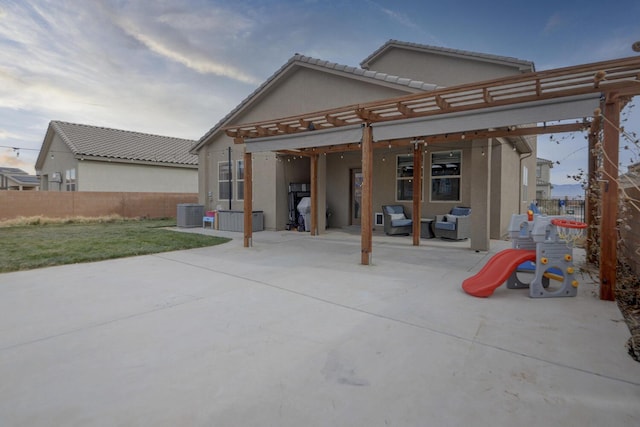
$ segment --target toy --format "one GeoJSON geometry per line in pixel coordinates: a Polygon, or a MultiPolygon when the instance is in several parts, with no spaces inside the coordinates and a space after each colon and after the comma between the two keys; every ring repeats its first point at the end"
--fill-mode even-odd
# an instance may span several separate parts
{"type": "Polygon", "coordinates": [[[518,214],[512,215],[509,230],[513,248],[496,253],[477,274],[463,281],[462,286],[466,293],[479,297],[487,297],[493,294],[494,290],[507,281],[507,288],[512,289],[529,288],[529,297],[534,298],[567,297],[576,296],[578,283],[575,277],[575,268],[573,262],[573,246],[587,225],[562,216],[551,217],[530,213],[522,215],[518,214]],[[533,277],[529,283],[519,279],[518,273],[533,273],[533,277]],[[558,286],[551,286],[552,281],[558,286]]]}

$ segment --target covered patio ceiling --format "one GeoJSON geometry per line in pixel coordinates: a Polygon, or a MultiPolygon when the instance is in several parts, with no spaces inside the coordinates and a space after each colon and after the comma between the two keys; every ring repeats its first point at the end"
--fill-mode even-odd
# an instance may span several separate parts
{"type": "MultiPolygon", "coordinates": [[[[252,231],[251,153],[265,151],[306,155],[311,158],[311,213],[312,235],[317,226],[316,179],[318,154],[356,150],[362,151],[363,189],[362,216],[362,264],[368,264],[372,249],[371,230],[372,153],[375,148],[388,145],[405,146],[414,143],[414,154],[422,154],[422,143],[455,141],[579,131],[589,126],[588,117],[604,117],[604,152],[610,161],[604,163],[602,172],[609,182],[602,194],[601,236],[616,236],[618,186],[618,162],[620,111],[632,97],[640,94],[640,57],[625,58],[525,74],[377,101],[251,123],[230,125],[222,128],[236,143],[245,145],[245,234],[245,246],[250,246],[252,231]],[[578,119],[575,123],[548,125],[544,122],[578,119]]],[[[602,238],[600,264],[601,298],[613,300],[617,259],[616,238],[602,238]]],[[[521,153],[532,152],[523,138],[513,144],[521,153]]],[[[414,176],[414,194],[421,194],[421,176],[414,176]]],[[[414,174],[421,171],[421,155],[414,157],[414,174]]],[[[413,201],[413,216],[420,219],[420,201],[413,201]]],[[[419,244],[419,224],[414,220],[414,244],[419,244]]],[[[590,177],[595,178],[595,170],[590,170],[590,177]]],[[[596,133],[592,125],[591,138],[596,133]]],[[[594,164],[590,150],[590,165],[594,164]]]]}

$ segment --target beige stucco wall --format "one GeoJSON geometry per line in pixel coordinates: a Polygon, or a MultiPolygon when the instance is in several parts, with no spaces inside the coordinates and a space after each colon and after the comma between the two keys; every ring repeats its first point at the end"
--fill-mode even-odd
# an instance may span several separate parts
{"type": "Polygon", "coordinates": [[[40,172],[41,178],[41,189],[52,191],[65,191],[65,186],[64,179],[66,170],[77,168],[77,161],[68,147],[56,133],[52,139],[48,154],[45,158],[42,169],[40,172]],[[52,182],[54,172],[60,173],[62,178],[62,182],[52,182]]]}
{"type": "Polygon", "coordinates": [[[198,169],[190,168],[165,167],[151,165],[129,164],[111,162],[78,160],[77,177],[78,184],[77,191],[102,191],[159,192],[196,193],[198,186],[198,169]]]}
{"type": "Polygon", "coordinates": [[[403,49],[393,48],[386,51],[384,55],[370,63],[370,69],[376,71],[409,78],[443,86],[451,86],[466,83],[475,82],[508,76],[520,73],[516,67],[508,66],[502,64],[462,58],[458,56],[450,56],[403,49]]]}

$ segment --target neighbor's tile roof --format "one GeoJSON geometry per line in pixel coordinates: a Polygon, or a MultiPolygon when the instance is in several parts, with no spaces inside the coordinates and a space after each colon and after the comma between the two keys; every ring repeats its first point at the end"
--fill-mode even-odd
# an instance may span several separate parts
{"type": "Polygon", "coordinates": [[[28,173],[22,169],[9,167],[0,167],[0,174],[4,174],[6,175],[13,174],[17,174],[28,175],[28,173]]]}
{"type": "Polygon", "coordinates": [[[521,71],[535,71],[535,67],[533,62],[516,58],[482,53],[455,49],[447,48],[415,43],[405,42],[391,39],[362,61],[360,64],[362,68],[367,69],[370,62],[389,48],[395,47],[434,52],[456,56],[467,57],[493,62],[508,64],[518,67],[521,71]]]}
{"type": "Polygon", "coordinates": [[[441,87],[436,85],[416,80],[373,71],[351,66],[344,65],[299,54],[295,54],[293,57],[272,75],[205,134],[198,142],[198,146],[193,149],[197,149],[213,134],[217,132],[220,128],[232,119],[237,113],[241,111],[259,94],[293,65],[317,67],[335,72],[343,73],[348,76],[369,79],[378,83],[386,83],[406,87],[409,92],[426,91],[436,90],[441,87]]]}
{"type": "Polygon", "coordinates": [[[7,175],[9,179],[13,180],[15,182],[26,185],[30,184],[33,185],[39,185],[40,181],[40,180],[37,176],[33,175],[17,174],[13,175],[7,175]]]}
{"type": "Polygon", "coordinates": [[[109,159],[113,159],[189,165],[198,165],[198,157],[188,152],[197,141],[185,139],[100,127],[56,121],[52,121],[50,125],[60,136],[74,154],[109,159]]]}

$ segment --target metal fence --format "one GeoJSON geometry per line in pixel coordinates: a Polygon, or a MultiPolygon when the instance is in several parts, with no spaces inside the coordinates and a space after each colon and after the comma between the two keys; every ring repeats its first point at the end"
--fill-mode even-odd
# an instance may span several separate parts
{"type": "Polygon", "coordinates": [[[537,206],[541,213],[547,215],[564,215],[573,216],[576,221],[585,222],[585,201],[578,199],[548,199],[546,200],[537,200],[537,206]]]}

